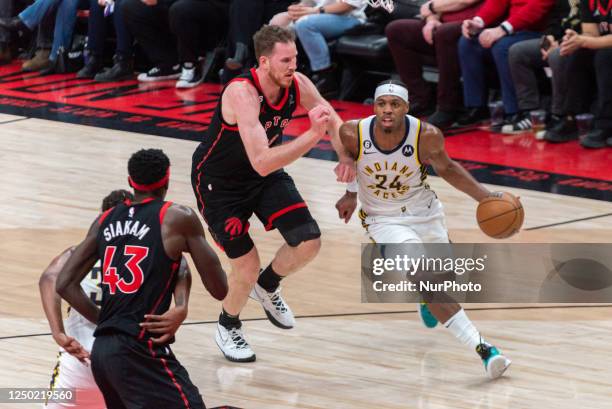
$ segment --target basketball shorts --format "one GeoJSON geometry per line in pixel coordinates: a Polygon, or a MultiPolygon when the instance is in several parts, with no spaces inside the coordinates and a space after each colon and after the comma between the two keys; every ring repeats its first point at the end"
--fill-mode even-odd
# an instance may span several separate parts
{"type": "Polygon", "coordinates": [[[291,234],[292,230],[309,223],[316,227],[316,223],[312,217],[306,204],[297,189],[291,177],[285,171],[278,171],[260,180],[252,182],[231,182],[226,179],[208,176],[197,172],[192,173],[192,184],[197,200],[199,209],[204,218],[215,241],[226,253],[229,258],[238,258],[248,253],[254,245],[249,235],[249,219],[254,213],[264,225],[266,230],[278,229],[286,241],[291,234]]]}
{"type": "Polygon", "coordinates": [[[177,360],[169,346],[165,345],[156,346],[150,341],[140,341],[131,336],[119,333],[97,336],[91,354],[91,366],[94,378],[103,395],[108,409],[149,409],[153,408],[176,409],[205,409],[204,403],[197,387],[192,383],[186,370],[177,360]]]}
{"type": "Polygon", "coordinates": [[[66,388],[75,389],[75,398],[73,403],[60,403],[50,402],[42,406],[46,409],[60,409],[71,408],[94,409],[102,409],[106,408],[104,399],[93,377],[91,368],[82,363],[77,359],[65,351],[60,351],[58,355],[58,360],[54,369],[50,385],[50,389],[55,389],[66,388]]]}
{"type": "Polygon", "coordinates": [[[449,240],[442,203],[438,200],[433,191],[425,191],[418,200],[408,204],[404,209],[393,215],[369,215],[361,209],[359,213],[363,225],[370,240],[376,243],[448,243],[449,240]]]}

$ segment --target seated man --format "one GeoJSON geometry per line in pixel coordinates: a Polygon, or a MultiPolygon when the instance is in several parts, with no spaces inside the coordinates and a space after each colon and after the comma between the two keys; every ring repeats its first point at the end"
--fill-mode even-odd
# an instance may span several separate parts
{"type": "Polygon", "coordinates": [[[434,58],[438,65],[439,75],[437,91],[437,111],[428,118],[428,122],[439,128],[445,128],[453,124],[457,118],[458,108],[462,106],[459,59],[457,52],[457,42],[461,35],[461,22],[475,15],[480,0],[432,0],[422,5],[420,13],[423,19],[402,19],[391,22],[386,28],[389,46],[395,65],[402,80],[408,87],[411,93],[411,111],[414,116],[429,115],[435,106],[431,88],[423,78],[423,66],[429,59],[434,58]]]}
{"type": "Polygon", "coordinates": [[[117,81],[133,77],[132,58],[132,38],[125,24],[122,12],[121,4],[124,0],[89,0],[90,8],[90,12],[88,22],[88,38],[87,45],[90,55],[86,65],[77,73],[77,78],[94,78],[94,80],[104,82],[117,81]],[[103,72],[102,73],[103,65],[104,43],[106,39],[106,35],[107,21],[105,17],[113,18],[112,19],[116,34],[116,49],[113,67],[103,72]]]}
{"type": "Polygon", "coordinates": [[[567,30],[560,48],[561,56],[569,59],[567,68],[571,76],[571,81],[568,82],[568,90],[567,103],[570,104],[586,90],[591,89],[596,86],[598,95],[594,129],[581,139],[580,144],[587,148],[603,148],[607,146],[612,147],[612,96],[610,91],[612,87],[612,31],[612,2],[599,0],[581,0],[580,8],[582,33],[581,35],[572,30],[567,30]]]}
{"type": "Polygon", "coordinates": [[[309,59],[313,82],[321,94],[325,97],[329,97],[337,92],[337,86],[332,68],[330,53],[327,43],[328,40],[340,37],[343,33],[365,21],[365,15],[364,11],[367,5],[366,0],[318,0],[314,1],[303,1],[299,4],[293,5],[288,8],[287,13],[276,17],[271,21],[273,25],[283,21],[289,21],[283,16],[288,16],[293,23],[295,31],[309,59]]]}
{"type": "Polygon", "coordinates": [[[37,0],[22,11],[17,16],[0,18],[0,32],[34,31],[37,27],[39,34],[37,41],[37,45],[40,50],[32,61],[24,63],[24,70],[29,71],[41,70],[45,74],[54,73],[58,54],[63,50],[67,50],[72,42],[73,31],[76,20],[77,8],[79,0],[37,0]],[[49,36],[47,32],[52,26],[49,20],[55,11],[55,27],[53,31],[53,40],[50,52],[46,50],[47,42],[44,38],[49,36]]]}
{"type": "Polygon", "coordinates": [[[176,84],[177,88],[191,88],[201,83],[203,79],[201,68],[198,63],[198,57],[205,55],[206,50],[213,48],[223,36],[227,25],[229,2],[225,0],[125,0],[122,5],[125,20],[130,32],[142,47],[153,66],[149,71],[138,76],[139,81],[148,82],[179,78],[176,84]]]}
{"type": "Polygon", "coordinates": [[[287,9],[295,1],[291,0],[233,0],[230,8],[228,42],[228,54],[231,55],[226,61],[225,65],[228,70],[236,72],[236,76],[243,67],[251,65],[250,63],[253,58],[252,45],[252,38],[255,32],[258,30],[275,15],[287,9]]]}
{"type": "Polygon", "coordinates": [[[463,80],[464,102],[467,113],[458,119],[459,125],[469,125],[488,117],[485,60],[492,56],[501,85],[502,99],[506,116],[511,117],[518,112],[517,100],[508,60],[508,50],[514,43],[540,37],[539,31],[543,29],[554,0],[510,0],[503,2],[496,0],[486,0],[482,7],[474,18],[464,21],[462,25],[462,36],[459,41],[459,58],[463,80]],[[494,26],[498,21],[503,21],[498,25],[494,26]]]}
{"type": "MultiPolygon", "coordinates": [[[[562,68],[563,63],[559,53],[559,45],[566,29],[580,29],[580,22],[578,14],[578,4],[573,0],[557,0],[550,17],[548,25],[542,38],[523,41],[515,44],[509,49],[509,64],[516,92],[519,114],[512,122],[503,126],[502,133],[524,132],[533,128],[529,112],[541,108],[541,101],[538,81],[544,74],[544,68],[549,66],[553,73],[552,80],[552,101],[550,110],[552,114],[547,124],[547,129],[557,128],[565,119],[564,103],[567,97],[567,89],[569,80],[565,74],[566,70],[562,68]]],[[[559,129],[571,129],[567,125],[559,129]]],[[[575,123],[573,133],[576,134],[575,123]]]]}

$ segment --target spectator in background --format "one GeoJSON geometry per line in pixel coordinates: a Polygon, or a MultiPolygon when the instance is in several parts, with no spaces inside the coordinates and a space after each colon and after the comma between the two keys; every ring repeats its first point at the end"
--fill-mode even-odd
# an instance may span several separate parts
{"type": "Polygon", "coordinates": [[[242,68],[251,64],[253,57],[253,51],[252,38],[255,32],[258,30],[275,15],[286,10],[296,0],[233,0],[230,7],[229,18],[228,47],[228,53],[231,57],[227,59],[225,65],[228,70],[239,73],[242,68]]]}
{"type": "Polygon", "coordinates": [[[302,1],[301,3],[289,6],[286,13],[274,17],[270,24],[279,23],[283,25],[289,20],[293,22],[294,28],[304,50],[309,59],[312,73],[311,79],[321,94],[325,97],[335,94],[339,88],[332,68],[330,52],[326,40],[337,38],[347,31],[364,22],[366,17],[364,11],[367,5],[366,0],[317,0],[315,1],[302,1]]]}
{"type": "Polygon", "coordinates": [[[559,43],[563,36],[566,29],[579,29],[580,25],[579,12],[579,0],[557,0],[550,16],[549,23],[542,38],[523,41],[515,44],[509,49],[509,63],[517,97],[519,113],[510,123],[503,126],[502,133],[508,133],[522,132],[532,128],[529,112],[541,108],[538,80],[544,75],[544,67],[550,65],[554,73],[552,80],[552,99],[551,110],[552,116],[547,127],[551,129],[557,126],[562,120],[564,113],[563,105],[567,95],[567,85],[568,79],[560,65],[559,43]]]}
{"type": "MultiPolygon", "coordinates": [[[[8,64],[12,61],[11,42],[11,31],[3,27],[0,27],[0,65],[8,64]]],[[[0,19],[4,20],[8,19],[14,15],[15,4],[15,0],[0,0],[0,19]]]]}
{"type": "MultiPolygon", "coordinates": [[[[35,43],[36,47],[34,56],[22,63],[22,70],[27,72],[36,71],[46,68],[49,64],[49,56],[53,38],[53,30],[55,15],[54,13],[47,13],[41,22],[37,29],[35,43]]],[[[6,64],[12,62],[12,35],[11,31],[5,28],[0,28],[0,65],[6,64]]],[[[7,23],[14,14],[16,9],[16,3],[22,4],[14,0],[0,0],[0,19],[7,23]]]]}
{"type": "Polygon", "coordinates": [[[560,55],[568,59],[568,95],[567,99],[568,107],[567,111],[572,112],[570,107],[576,98],[580,98],[585,89],[590,89],[595,84],[597,88],[597,101],[594,130],[588,133],[580,142],[586,148],[602,148],[606,146],[612,146],[612,2],[608,0],[581,0],[581,19],[582,35],[570,29],[566,32],[560,47],[560,55]]]}
{"type": "Polygon", "coordinates": [[[51,74],[56,71],[55,66],[58,60],[58,56],[60,52],[67,52],[72,42],[73,31],[77,16],[77,9],[79,0],[36,0],[35,2],[23,10],[18,16],[9,18],[0,18],[0,29],[5,29],[11,31],[27,30],[32,31],[41,25],[47,16],[56,10],[52,47],[48,57],[50,62],[39,67],[42,74],[51,74]]]}
{"type": "Polygon", "coordinates": [[[462,25],[462,36],[459,41],[459,56],[463,81],[464,100],[467,112],[459,118],[458,123],[463,126],[480,121],[488,116],[487,103],[487,89],[485,70],[485,61],[489,56],[493,58],[501,86],[502,98],[506,115],[510,117],[518,113],[518,106],[508,60],[508,50],[514,43],[540,37],[539,31],[544,29],[548,13],[555,0],[486,0],[474,18],[464,21],[462,25]],[[495,25],[502,20],[501,24],[495,25]]]}
{"type": "Polygon", "coordinates": [[[89,0],[90,10],[88,22],[88,35],[87,48],[89,51],[89,57],[86,64],[77,74],[77,78],[92,78],[96,81],[104,82],[117,81],[133,77],[132,48],[132,38],[124,22],[121,5],[123,0],[89,0]],[[114,63],[111,68],[102,72],[103,66],[104,43],[106,39],[106,35],[107,21],[105,15],[112,19],[116,34],[116,51],[114,57],[114,63]]]}
{"type": "Polygon", "coordinates": [[[124,0],[122,5],[126,23],[130,32],[142,47],[153,66],[149,71],[138,76],[138,81],[149,82],[179,78],[176,84],[176,88],[191,88],[201,83],[203,79],[201,67],[197,57],[204,55],[206,49],[216,44],[224,34],[227,26],[229,2],[224,0],[124,0]]]}
{"type": "Polygon", "coordinates": [[[421,116],[430,114],[436,106],[431,87],[423,78],[423,65],[434,59],[439,71],[437,94],[437,111],[428,118],[428,122],[440,128],[446,128],[454,123],[458,115],[458,108],[462,106],[461,85],[460,79],[461,75],[457,50],[457,42],[461,35],[461,22],[474,16],[481,0],[432,0],[422,5],[420,11],[423,20],[411,19],[395,20],[386,26],[386,34],[395,65],[402,80],[407,85],[411,95],[410,111],[412,115],[421,116]]]}

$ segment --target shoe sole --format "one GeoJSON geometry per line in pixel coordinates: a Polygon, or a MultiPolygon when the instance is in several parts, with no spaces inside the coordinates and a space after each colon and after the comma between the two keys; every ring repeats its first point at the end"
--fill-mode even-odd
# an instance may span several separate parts
{"type": "Polygon", "coordinates": [[[203,80],[200,81],[196,83],[188,83],[188,85],[184,86],[179,86],[178,81],[175,87],[177,88],[175,89],[189,89],[194,88],[202,84],[203,82],[203,80]]]}
{"type": "Polygon", "coordinates": [[[178,74],[174,74],[165,76],[155,77],[156,78],[147,77],[140,77],[140,75],[137,77],[138,81],[143,82],[157,82],[169,80],[177,79],[180,77],[180,73],[176,73],[178,74]]]}
{"type": "Polygon", "coordinates": [[[229,361],[239,363],[249,362],[253,362],[256,361],[256,356],[254,353],[251,357],[243,358],[235,358],[228,355],[224,352],[216,337],[215,336],[215,341],[219,349],[222,353],[225,358],[229,361]]]}
{"type": "Polygon", "coordinates": [[[501,355],[497,355],[489,360],[487,374],[490,379],[496,379],[502,376],[507,369],[508,369],[511,364],[510,360],[501,355]]]}
{"type": "Polygon", "coordinates": [[[276,319],[263,305],[263,304],[259,298],[255,297],[254,297],[249,294],[249,298],[250,298],[260,303],[261,306],[270,322],[277,327],[283,329],[287,330],[293,328],[293,326],[288,326],[283,324],[276,319]]]}
{"type": "Polygon", "coordinates": [[[269,311],[264,308],[266,315],[271,323],[277,327],[283,329],[287,330],[293,328],[293,326],[287,326],[278,321],[269,311]]]}

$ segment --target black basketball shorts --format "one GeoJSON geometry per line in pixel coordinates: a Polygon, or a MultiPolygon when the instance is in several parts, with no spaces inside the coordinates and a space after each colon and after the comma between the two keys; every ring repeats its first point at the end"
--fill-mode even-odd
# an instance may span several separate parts
{"type": "Polygon", "coordinates": [[[140,341],[129,335],[116,333],[98,336],[95,341],[91,353],[91,366],[94,378],[104,397],[106,406],[113,409],[205,409],[204,403],[197,387],[192,383],[186,370],[177,360],[169,346],[156,346],[150,341],[140,341]]]}
{"type": "Polygon", "coordinates": [[[299,193],[291,177],[285,171],[279,171],[253,182],[231,182],[226,179],[208,176],[203,172],[192,172],[192,183],[200,212],[203,216],[215,241],[226,253],[229,258],[237,258],[249,252],[255,246],[248,232],[250,227],[249,220],[254,213],[264,225],[266,230],[278,229],[285,239],[290,235],[292,230],[302,225],[311,224],[318,229],[305,202],[299,193]]]}

